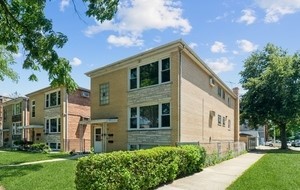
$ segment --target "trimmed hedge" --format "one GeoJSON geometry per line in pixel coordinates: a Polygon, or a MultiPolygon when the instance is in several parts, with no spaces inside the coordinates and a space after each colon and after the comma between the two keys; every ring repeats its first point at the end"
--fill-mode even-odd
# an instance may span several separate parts
{"type": "Polygon", "coordinates": [[[186,146],[174,147],[158,147],[146,150],[130,151],[121,151],[104,154],[94,154],[79,159],[76,170],[76,179],[75,177],[76,188],[82,190],[87,189],[92,190],[109,189],[113,190],[124,189],[152,189],[159,185],[173,180],[177,177],[194,173],[200,171],[204,163],[206,154],[204,148],[192,145],[184,145],[186,146]]]}

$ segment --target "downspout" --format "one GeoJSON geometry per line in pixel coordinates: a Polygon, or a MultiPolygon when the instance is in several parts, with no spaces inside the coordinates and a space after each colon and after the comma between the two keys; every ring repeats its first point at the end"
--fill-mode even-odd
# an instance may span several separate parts
{"type": "Polygon", "coordinates": [[[65,96],[64,105],[64,111],[63,115],[65,116],[64,131],[64,140],[65,138],[64,147],[64,151],[67,151],[68,143],[68,119],[69,121],[68,116],[69,118],[68,113],[68,92],[67,94],[66,89],[64,89],[65,94],[64,98],[65,96]]]}
{"type": "MultiPolygon", "coordinates": [[[[23,127],[24,125],[23,131],[24,135],[23,133],[23,140],[25,140],[25,127],[29,124],[28,121],[28,116],[27,118],[28,114],[27,116],[28,112],[27,114],[28,108],[27,110],[28,106],[28,103],[29,99],[27,98],[25,98],[25,107],[24,111],[25,115],[24,116],[24,123],[23,127]]],[[[32,138],[34,138],[33,136],[32,138]]],[[[29,140],[28,138],[27,140],[29,140]]]]}
{"type": "Polygon", "coordinates": [[[182,119],[181,116],[182,118],[181,109],[181,85],[182,69],[182,52],[185,47],[184,43],[182,47],[179,51],[179,61],[178,68],[179,72],[178,87],[178,112],[179,116],[178,119],[179,117],[178,126],[178,142],[181,142],[181,123],[182,119]]]}

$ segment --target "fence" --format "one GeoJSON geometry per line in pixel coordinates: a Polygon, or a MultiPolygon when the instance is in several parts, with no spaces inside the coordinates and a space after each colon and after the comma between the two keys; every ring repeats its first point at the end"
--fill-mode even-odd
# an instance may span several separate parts
{"type": "Polygon", "coordinates": [[[237,155],[246,150],[246,147],[244,142],[213,142],[209,143],[199,143],[199,145],[205,148],[206,152],[208,155],[213,154],[218,154],[219,157],[221,157],[225,155],[230,151],[237,155]]]}
{"type": "Polygon", "coordinates": [[[91,147],[91,140],[89,139],[68,139],[67,142],[67,149],[64,151],[80,152],[89,152],[91,147]]]}

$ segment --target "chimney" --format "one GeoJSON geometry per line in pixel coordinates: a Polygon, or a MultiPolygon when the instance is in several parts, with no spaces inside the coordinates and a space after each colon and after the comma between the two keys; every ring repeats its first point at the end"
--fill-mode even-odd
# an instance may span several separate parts
{"type": "Polygon", "coordinates": [[[239,88],[237,87],[236,87],[231,90],[235,93],[233,94],[236,94],[238,98],[239,96],[239,88]]]}

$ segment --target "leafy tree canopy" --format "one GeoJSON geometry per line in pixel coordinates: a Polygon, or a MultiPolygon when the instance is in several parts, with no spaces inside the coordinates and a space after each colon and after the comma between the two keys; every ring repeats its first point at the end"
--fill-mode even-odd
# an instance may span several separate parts
{"type": "Polygon", "coordinates": [[[286,148],[286,128],[289,123],[299,118],[300,108],[300,54],[296,53],[290,56],[285,50],[272,44],[267,44],[262,51],[257,51],[244,61],[244,69],[241,73],[241,83],[243,87],[247,92],[243,95],[241,103],[244,118],[248,118],[250,123],[254,126],[258,124],[265,124],[271,121],[278,126],[279,126],[281,135],[282,148],[286,148]]]}
{"type": "MultiPolygon", "coordinates": [[[[4,80],[6,76],[14,81],[18,81],[18,74],[9,67],[15,63],[13,59],[13,55],[18,53],[22,48],[25,53],[25,59],[23,65],[23,69],[27,69],[35,71],[44,70],[48,72],[49,79],[51,86],[65,86],[68,91],[74,91],[77,87],[77,85],[70,75],[71,67],[68,60],[59,56],[56,50],[63,47],[67,40],[67,36],[52,29],[52,22],[48,19],[45,16],[44,10],[46,5],[46,0],[0,0],[0,80],[4,80]]],[[[119,0],[81,0],[88,5],[85,14],[90,17],[95,17],[98,21],[102,22],[106,20],[111,20],[116,12],[119,0]]],[[[29,76],[29,81],[36,81],[38,80],[35,74],[33,74],[29,76]]],[[[76,2],[73,0],[73,5],[76,2]]]]}

